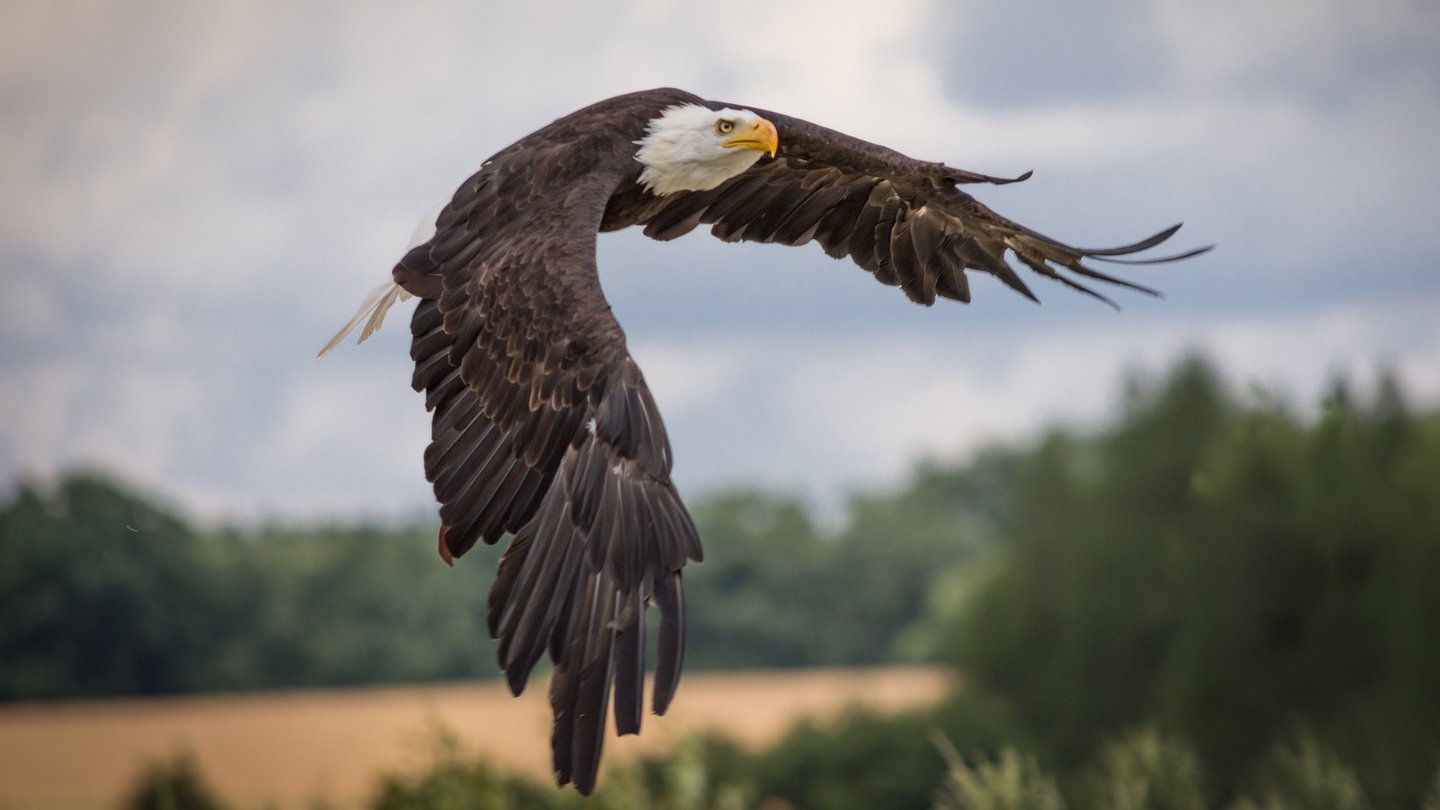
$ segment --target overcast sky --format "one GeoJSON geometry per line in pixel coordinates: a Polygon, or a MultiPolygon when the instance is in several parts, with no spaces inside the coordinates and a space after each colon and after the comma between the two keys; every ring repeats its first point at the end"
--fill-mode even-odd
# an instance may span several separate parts
{"type": "Polygon", "coordinates": [[[986,277],[973,282],[975,304],[921,307],[817,249],[722,244],[702,231],[664,245],[630,232],[601,238],[602,280],[669,424],[681,489],[691,495],[734,484],[765,484],[834,504],[850,489],[898,481],[920,457],[949,459],[1054,422],[1089,424],[1111,413],[1126,369],[1162,370],[1188,348],[1208,352],[1235,381],[1310,402],[1338,372],[1366,384],[1381,363],[1399,371],[1416,401],[1440,401],[1440,21],[1434,0],[1306,0],[1107,0],[1095,3],[908,0],[854,6],[832,0],[570,3],[9,0],[0,40],[0,483],[88,464],[114,471],[203,517],[420,515],[432,501],[420,467],[429,418],[409,384],[407,305],[374,340],[316,361],[313,355],[395,262],[416,222],[493,152],[553,118],[612,94],[663,85],[800,116],[922,158],[989,173],[1037,172],[1028,183],[976,191],[986,204],[1041,231],[1081,245],[1121,244],[1183,219],[1178,246],[1218,243],[1215,253],[1180,265],[1136,269],[1165,299],[1120,295],[1121,313],[1036,278],[1037,307],[986,277]]]}

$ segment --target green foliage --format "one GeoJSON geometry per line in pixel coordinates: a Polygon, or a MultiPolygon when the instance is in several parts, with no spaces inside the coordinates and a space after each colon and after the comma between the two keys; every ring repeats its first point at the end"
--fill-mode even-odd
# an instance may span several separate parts
{"type": "Polygon", "coordinates": [[[68,477],[51,497],[22,486],[11,504],[0,511],[0,634],[0,699],[68,696],[86,694],[156,694],[203,687],[198,671],[204,665],[220,599],[214,556],[189,527],[169,513],[125,492],[96,474],[80,473],[68,477]]]}
{"type": "Polygon", "coordinates": [[[832,545],[830,564],[824,572],[823,606],[816,614],[828,617],[824,625],[834,637],[824,649],[827,661],[862,664],[892,661],[915,662],[936,660],[943,647],[944,631],[934,620],[935,610],[944,605],[933,600],[934,587],[944,573],[964,569],[988,540],[990,490],[1003,474],[984,459],[962,470],[946,470],[923,464],[905,486],[894,493],[860,495],[851,500],[847,522],[832,545]]]}
{"type": "Polygon", "coordinates": [[[1110,810],[1204,810],[1207,806],[1198,756],[1191,746],[1181,741],[1164,737],[1152,728],[1146,728],[1104,745],[1098,767],[1092,772],[1093,788],[1092,807],[1110,810]]]}
{"type": "MultiPolygon", "coordinates": [[[[452,742],[438,746],[435,762],[427,772],[406,778],[386,777],[371,810],[467,807],[482,810],[598,808],[602,810],[739,810],[758,807],[822,810],[858,808],[961,810],[1213,810],[1369,810],[1371,806],[1353,770],[1307,733],[1272,748],[1253,765],[1252,787],[1235,801],[1217,802],[1203,781],[1197,755],[1190,745],[1147,728],[1102,743],[1094,760],[1086,763],[1087,778],[1067,785],[1022,749],[1006,744],[993,749],[963,746],[974,754],[962,758],[946,732],[918,713],[889,718],[857,710],[836,724],[801,723],[770,749],[750,753],[717,736],[687,737],[668,753],[609,768],[595,795],[587,799],[538,781],[503,776],[481,762],[467,760],[452,742]]],[[[1439,773],[1418,807],[1433,810],[1440,795],[1439,773]]],[[[1415,807],[1413,798],[1395,806],[1415,807]]]]}
{"type": "Polygon", "coordinates": [[[487,676],[495,672],[483,624],[485,590],[465,574],[446,568],[435,556],[433,533],[424,528],[237,532],[201,535],[175,516],[100,476],[81,472],[67,477],[52,494],[26,485],[0,511],[0,641],[0,700],[352,684],[487,676]]]}
{"type": "Polygon", "coordinates": [[[184,752],[176,755],[172,760],[154,763],[145,770],[121,806],[126,810],[224,810],[228,806],[219,800],[205,781],[192,753],[184,752]]]}
{"type": "Polygon", "coordinates": [[[921,713],[910,713],[888,716],[858,710],[849,712],[837,725],[822,725],[806,720],[798,724],[778,743],[754,763],[754,776],[763,797],[784,800],[800,810],[864,810],[878,806],[898,810],[925,808],[944,768],[927,739],[934,720],[921,713]]]}
{"type": "Polygon", "coordinates": [[[857,497],[851,505],[848,525],[837,533],[825,533],[814,524],[802,503],[792,498],[752,492],[728,493],[700,501],[693,510],[706,550],[705,564],[685,569],[689,629],[688,664],[696,669],[869,664],[934,659],[940,633],[933,623],[929,596],[935,576],[972,555],[962,493],[968,482],[964,477],[922,469],[910,487],[894,495],[857,497]]]}
{"type": "Polygon", "coordinates": [[[564,810],[581,806],[581,798],[573,793],[556,790],[553,786],[506,774],[483,760],[475,759],[465,751],[458,737],[447,727],[437,723],[432,730],[430,745],[431,763],[426,771],[409,775],[384,774],[369,807],[373,810],[564,810]]]}
{"type": "Polygon", "coordinates": [[[948,765],[944,786],[935,803],[936,810],[1064,810],[1066,805],[1055,780],[1042,771],[1033,757],[1024,755],[1009,747],[1003,749],[997,761],[992,762],[977,758],[973,765],[967,762],[943,736],[936,735],[935,740],[948,765]]]}
{"type": "Polygon", "coordinates": [[[1437,767],[1434,778],[1433,778],[1420,803],[1420,810],[1440,810],[1440,767],[1437,767]]]}
{"type": "Polygon", "coordinates": [[[527,780],[505,775],[486,763],[477,760],[465,761],[455,758],[437,762],[429,771],[414,777],[386,776],[371,805],[372,810],[543,810],[579,807],[576,795],[527,780]]]}
{"type": "Polygon", "coordinates": [[[342,685],[482,677],[496,674],[484,621],[485,589],[480,581],[490,576],[496,551],[485,546],[464,559],[465,567],[447,568],[437,557],[433,530],[425,526],[394,529],[313,529],[302,534],[274,528],[254,536],[235,538],[230,544],[231,582],[245,592],[234,602],[239,610],[217,673],[229,678],[235,689],[256,685],[342,685]]]}
{"type": "MultiPolygon", "coordinates": [[[[486,595],[501,548],[478,546],[452,569],[437,559],[433,526],[287,528],[198,533],[172,514],[100,476],[81,472],[64,480],[53,494],[25,485],[0,512],[0,642],[0,700],[403,682],[494,676],[496,669],[485,623],[486,595]]],[[[700,502],[695,511],[709,553],[705,564],[687,569],[690,669],[886,663],[901,658],[899,639],[907,639],[912,658],[932,656],[944,626],[935,624],[929,585],[938,569],[953,565],[970,552],[937,527],[955,518],[954,510],[935,506],[923,529],[899,528],[888,538],[879,531],[884,521],[925,503],[945,504],[945,475],[922,472],[913,489],[896,496],[860,498],[851,527],[838,536],[818,530],[798,500],[754,493],[731,493],[700,502]]]]}
{"type": "Polygon", "coordinates": [[[423,772],[410,775],[385,775],[369,806],[370,810],[574,810],[585,807],[597,810],[745,810],[755,805],[755,789],[747,774],[753,758],[726,738],[715,736],[684,737],[666,754],[646,757],[624,765],[610,767],[595,794],[587,799],[547,782],[503,774],[485,762],[464,753],[455,735],[440,727],[434,743],[432,764],[423,772]]]}
{"type": "Polygon", "coordinates": [[[704,544],[706,559],[702,565],[686,567],[685,576],[688,632],[687,665],[694,668],[749,668],[761,666],[801,666],[818,662],[815,613],[821,599],[817,589],[829,549],[801,503],[793,499],[752,493],[730,493],[697,504],[693,514],[704,544]]]}
{"type": "Polygon", "coordinates": [[[1440,748],[1440,623],[1416,619],[1440,614],[1440,443],[1440,421],[1409,415],[1395,385],[1387,381],[1367,407],[1338,385],[1318,422],[1308,423],[1273,402],[1239,403],[1204,363],[1190,360],[1160,384],[1135,384],[1125,414],[1114,427],[1086,438],[1056,432],[1028,452],[1017,452],[1016,475],[998,507],[999,563],[960,611],[954,626],[954,660],[975,688],[1007,699],[1049,763],[1072,773],[1090,756],[1095,740],[1149,722],[1193,743],[1220,792],[1235,788],[1273,740],[1300,721],[1354,766],[1373,795],[1392,805],[1418,794],[1440,748]]]}
{"type": "Polygon", "coordinates": [[[593,801],[595,806],[609,810],[629,810],[634,807],[652,810],[744,810],[755,806],[756,788],[750,776],[751,757],[730,740],[717,735],[685,736],[665,755],[643,757],[634,763],[611,769],[593,801]]]}
{"type": "Polygon", "coordinates": [[[1371,805],[1359,780],[1352,769],[1307,733],[1291,741],[1276,745],[1256,769],[1260,798],[1241,798],[1232,810],[1370,810],[1371,805]]]}

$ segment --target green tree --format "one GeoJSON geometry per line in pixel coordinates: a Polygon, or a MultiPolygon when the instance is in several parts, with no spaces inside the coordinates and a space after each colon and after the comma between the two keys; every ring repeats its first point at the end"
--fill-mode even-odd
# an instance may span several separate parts
{"type": "Polygon", "coordinates": [[[155,694],[188,690],[204,685],[199,675],[213,632],[219,590],[214,559],[197,535],[178,518],[128,493],[104,477],[90,472],[70,476],[49,496],[31,485],[22,485],[14,500],[0,512],[0,637],[0,699],[117,694],[155,694]]]}
{"type": "Polygon", "coordinates": [[[815,619],[830,552],[801,502],[792,498],[737,491],[701,501],[692,512],[704,544],[705,562],[685,568],[687,612],[687,667],[740,669],[761,666],[800,666],[818,663],[816,631],[823,633],[815,619]]]}
{"type": "Polygon", "coordinates": [[[1018,459],[1019,473],[1000,501],[998,562],[965,606],[955,632],[955,661],[977,689],[1005,697],[1051,762],[1068,772],[1089,758],[1095,740],[1143,722],[1193,742],[1220,790],[1234,789],[1272,741],[1301,721],[1356,768],[1370,792],[1385,806],[1412,800],[1431,773],[1440,738],[1440,625],[1417,617],[1440,615],[1440,435],[1436,418],[1411,415],[1394,381],[1384,380],[1368,406],[1337,384],[1318,421],[1308,421],[1271,400],[1238,401],[1205,363],[1190,359],[1159,384],[1136,383],[1118,424],[1091,437],[1055,433],[1018,459]]]}
{"type": "Polygon", "coordinates": [[[237,658],[258,665],[261,683],[339,685],[466,678],[495,675],[494,650],[485,625],[486,594],[498,553],[493,547],[480,547],[452,568],[444,565],[435,553],[434,528],[421,526],[387,530],[371,527],[309,529],[303,532],[276,527],[240,541],[233,570],[259,601],[241,601],[249,626],[235,628],[245,641],[236,651],[237,658]]]}

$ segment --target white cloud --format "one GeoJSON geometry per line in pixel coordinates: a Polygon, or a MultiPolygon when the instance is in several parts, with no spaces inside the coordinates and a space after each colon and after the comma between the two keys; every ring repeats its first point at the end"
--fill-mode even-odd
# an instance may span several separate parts
{"type": "Polygon", "coordinates": [[[727,398],[736,396],[746,359],[745,353],[733,351],[730,347],[715,344],[687,345],[683,346],[668,342],[655,342],[629,346],[631,355],[641,366],[653,394],[663,406],[665,414],[677,416],[712,408],[727,398]]]}
{"type": "MultiPolygon", "coordinates": [[[[1229,0],[1199,4],[1177,0],[1151,3],[1154,18],[1182,78],[1207,85],[1216,81],[1253,83],[1256,77],[1331,79],[1354,67],[1357,56],[1412,52],[1415,47],[1432,50],[1440,43],[1440,8],[1425,0],[1378,0],[1361,10],[1346,0],[1297,0],[1263,3],[1229,0]]],[[[1330,90],[1344,93],[1342,84],[1330,90]]]]}
{"type": "Polygon", "coordinates": [[[904,337],[883,331],[897,299],[850,268],[813,271],[815,252],[735,249],[703,240],[643,256],[622,245],[601,257],[658,264],[723,253],[705,265],[732,274],[701,280],[678,265],[664,286],[618,279],[626,325],[676,441],[679,476],[695,486],[759,479],[827,494],[852,481],[889,480],[921,453],[960,454],[991,437],[1021,436],[1045,418],[1098,418],[1121,368],[1137,360],[1156,367],[1191,343],[1210,348],[1236,373],[1310,393],[1331,370],[1391,360],[1420,394],[1440,395],[1435,331],[1418,303],[1392,313],[1393,300],[1437,302],[1440,287],[1427,272],[1440,243],[1430,220],[1440,173],[1428,138],[1440,125],[1433,76],[1436,11],[1420,0],[1390,0],[1358,16],[1341,0],[1210,7],[1155,0],[1127,19],[1161,38],[1166,61],[1145,92],[1080,93],[1040,104],[990,107],[947,96],[946,49],[984,44],[988,28],[955,42],[947,32],[974,21],[967,8],[933,0],[904,0],[878,15],[837,14],[831,2],[701,4],[640,0],[619,4],[310,4],[126,2],[14,2],[0,31],[0,196],[5,295],[0,295],[0,471],[49,471],[82,461],[105,463],[211,514],[392,509],[429,499],[418,461],[427,417],[408,388],[403,317],[372,343],[313,365],[312,353],[389,268],[416,220],[488,155],[534,127],[607,94],[665,84],[798,115],[927,158],[992,172],[1040,169],[1030,185],[977,192],[1002,212],[1079,242],[1189,217],[1188,239],[1220,242],[1222,250],[1182,274],[1156,269],[1173,300],[1101,325],[1055,301],[1036,314],[987,294],[962,319],[935,311],[894,316],[904,337]],[[694,290],[725,290],[726,302],[776,297],[741,313],[746,332],[713,325],[731,316],[694,290]]]}
{"type": "MultiPolygon", "coordinates": [[[[921,457],[960,458],[989,443],[1022,439],[1044,424],[1097,424],[1112,413],[1121,378],[1134,368],[1160,374],[1183,355],[1197,351],[1215,360],[1241,391],[1257,385],[1308,409],[1339,374],[1372,387],[1378,366],[1397,370],[1411,395],[1431,403],[1440,397],[1440,334],[1430,315],[1440,298],[1381,308],[1342,307],[1295,315],[1172,320],[1126,316],[1076,332],[1059,325],[1029,329],[976,329],[964,333],[868,334],[853,337],[787,338],[782,352],[769,340],[707,342],[670,348],[688,378],[719,355],[725,367],[746,369],[732,388],[677,417],[667,411],[682,484],[701,489],[731,482],[764,481],[829,499],[851,486],[894,483],[921,457]]],[[[670,385],[667,371],[647,372],[658,393],[670,385]]]]}
{"type": "Polygon", "coordinates": [[[0,388],[0,407],[14,426],[4,431],[13,455],[5,467],[48,473],[60,466],[100,466],[140,480],[156,481],[159,475],[177,468],[193,441],[207,407],[212,401],[200,380],[176,373],[173,368],[149,368],[139,365],[99,369],[77,358],[37,365],[9,375],[15,384],[0,388]]]}
{"type": "Polygon", "coordinates": [[[254,448],[245,454],[241,476],[247,491],[245,500],[238,503],[234,493],[223,493],[211,506],[218,510],[240,508],[261,513],[336,515],[359,509],[368,514],[393,514],[426,502],[429,495],[421,459],[429,437],[429,421],[421,396],[408,388],[408,376],[389,373],[398,370],[395,363],[357,365],[339,358],[325,359],[307,373],[292,375],[280,393],[279,408],[254,448]]]}

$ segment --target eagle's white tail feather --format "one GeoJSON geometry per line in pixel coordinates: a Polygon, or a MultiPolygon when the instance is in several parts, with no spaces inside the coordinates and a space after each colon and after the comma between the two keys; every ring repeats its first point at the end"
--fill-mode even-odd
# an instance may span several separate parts
{"type": "Polygon", "coordinates": [[[388,309],[398,301],[406,300],[413,296],[393,281],[386,281],[369,292],[364,299],[358,311],[320,351],[316,357],[323,357],[338,345],[363,321],[367,320],[356,343],[362,343],[381,328],[388,309]]]}

